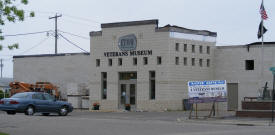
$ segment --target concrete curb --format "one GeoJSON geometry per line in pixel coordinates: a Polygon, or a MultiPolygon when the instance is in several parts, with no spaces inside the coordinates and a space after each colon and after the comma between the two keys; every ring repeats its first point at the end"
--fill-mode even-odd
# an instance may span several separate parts
{"type": "Polygon", "coordinates": [[[275,126],[275,123],[271,123],[271,121],[252,121],[254,120],[249,121],[233,120],[216,119],[212,120],[214,119],[209,120],[205,119],[204,120],[200,119],[184,119],[186,120],[181,120],[182,122],[187,123],[205,124],[216,124],[229,125],[246,126],[275,126]]]}

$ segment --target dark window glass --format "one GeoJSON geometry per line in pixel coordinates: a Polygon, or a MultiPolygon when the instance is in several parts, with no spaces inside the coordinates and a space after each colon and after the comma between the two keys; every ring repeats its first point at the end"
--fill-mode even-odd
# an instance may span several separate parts
{"type": "Polygon", "coordinates": [[[187,57],[184,57],[184,61],[183,62],[186,67],[187,64],[187,57]]]}
{"type": "Polygon", "coordinates": [[[137,65],[137,58],[135,58],[137,57],[133,58],[133,65],[137,65]]]}
{"type": "Polygon", "coordinates": [[[187,44],[184,44],[184,52],[187,52],[187,44]]]}
{"type": "Polygon", "coordinates": [[[149,93],[150,95],[149,96],[151,100],[154,100],[155,98],[155,71],[149,71],[149,84],[150,82],[149,87],[149,93]]]}
{"type": "Polygon", "coordinates": [[[203,60],[201,59],[199,59],[199,64],[201,68],[203,65],[203,60]]]}
{"type": "Polygon", "coordinates": [[[100,59],[96,59],[96,66],[99,67],[100,65],[100,59]]]}
{"type": "Polygon", "coordinates": [[[122,58],[118,58],[118,65],[121,66],[122,64],[122,58]]]}
{"type": "Polygon", "coordinates": [[[143,60],[143,64],[146,65],[148,64],[148,57],[144,57],[143,60]]]}
{"type": "Polygon", "coordinates": [[[254,60],[246,60],[245,62],[246,70],[254,70],[254,60]]]}
{"type": "Polygon", "coordinates": [[[192,62],[191,60],[192,66],[195,66],[195,58],[192,58],[192,62]]]}
{"type": "Polygon", "coordinates": [[[119,73],[119,79],[122,80],[126,80],[137,79],[137,73],[135,72],[128,72],[124,73],[119,73]]]}
{"type": "Polygon", "coordinates": [[[179,51],[179,43],[176,43],[175,46],[175,50],[178,51],[179,51]]]}
{"type": "Polygon", "coordinates": [[[112,66],[112,59],[108,59],[108,65],[111,66],[112,66]]]}
{"type": "Polygon", "coordinates": [[[200,53],[203,53],[203,46],[200,46],[199,49],[200,53]]]}
{"type": "Polygon", "coordinates": [[[161,65],[162,61],[161,57],[159,55],[157,58],[157,64],[160,65],[161,65]]]}
{"type": "Polygon", "coordinates": [[[101,89],[102,93],[101,91],[102,95],[102,99],[107,99],[107,72],[102,72],[101,75],[101,84],[102,82],[101,87],[102,87],[101,89]]]}
{"type": "Polygon", "coordinates": [[[178,65],[179,65],[179,57],[175,57],[175,64],[178,65]]]}
{"type": "Polygon", "coordinates": [[[211,47],[207,46],[207,54],[210,54],[210,48],[211,47]]]}
{"type": "Polygon", "coordinates": [[[210,59],[207,59],[207,67],[210,67],[210,59]]]}
{"type": "Polygon", "coordinates": [[[195,53],[195,45],[192,45],[192,53],[195,53]]]}

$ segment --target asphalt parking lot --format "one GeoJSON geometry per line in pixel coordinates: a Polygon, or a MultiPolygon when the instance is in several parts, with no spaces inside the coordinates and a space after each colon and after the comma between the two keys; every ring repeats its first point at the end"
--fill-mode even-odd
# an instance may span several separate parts
{"type": "Polygon", "coordinates": [[[39,114],[32,116],[25,116],[24,114],[8,115],[4,112],[0,112],[0,132],[8,133],[11,135],[72,135],[127,135],[155,134],[158,135],[178,135],[182,134],[191,135],[199,135],[203,134],[210,135],[218,135],[222,134],[226,135],[239,134],[255,135],[264,134],[274,134],[275,130],[274,126],[256,126],[242,125],[242,126],[231,124],[208,123],[204,120],[203,122],[197,121],[186,121],[189,112],[99,112],[79,111],[75,111],[67,116],[63,117],[56,115],[46,116],[42,116],[39,114]]]}

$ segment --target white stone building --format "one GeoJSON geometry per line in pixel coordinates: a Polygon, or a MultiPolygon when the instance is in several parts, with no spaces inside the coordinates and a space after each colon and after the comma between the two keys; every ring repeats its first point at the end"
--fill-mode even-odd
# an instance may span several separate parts
{"type": "MultiPolygon", "coordinates": [[[[112,110],[123,109],[125,104],[131,104],[132,108],[139,110],[183,110],[183,100],[188,98],[187,91],[188,93],[187,81],[226,79],[228,83],[228,105],[223,103],[221,108],[228,110],[236,110],[240,104],[242,97],[257,95],[259,86],[247,85],[258,83],[257,75],[259,50],[258,45],[250,45],[250,52],[247,52],[247,46],[216,47],[216,41],[217,33],[203,30],[193,30],[180,27],[167,25],[163,27],[158,27],[158,20],[146,20],[140,21],[101,24],[102,31],[98,31],[90,32],[91,42],[90,54],[69,54],[47,55],[14,56],[14,80],[32,83],[39,81],[48,81],[59,86],[63,97],[70,97],[72,92],[67,90],[78,89],[85,89],[89,90],[89,105],[84,105],[91,108],[93,103],[99,102],[102,110],[112,110]],[[256,71],[246,71],[244,67],[245,60],[252,60],[256,71]],[[245,92],[250,90],[248,95],[245,92]]],[[[273,56],[265,67],[273,66],[273,56]]],[[[271,81],[269,72],[265,71],[266,80],[271,81]]],[[[86,96],[85,92],[80,92],[74,96],[86,96]]],[[[266,49],[270,52],[264,56],[273,55],[272,49],[266,49]]],[[[268,45],[269,48],[275,48],[271,45],[268,45]]]]}

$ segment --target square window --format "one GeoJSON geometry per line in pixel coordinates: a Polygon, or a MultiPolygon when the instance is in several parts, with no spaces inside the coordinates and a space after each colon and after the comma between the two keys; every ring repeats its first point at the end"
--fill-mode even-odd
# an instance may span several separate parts
{"type": "Polygon", "coordinates": [[[245,66],[246,70],[254,70],[254,60],[245,60],[245,66]]]}

